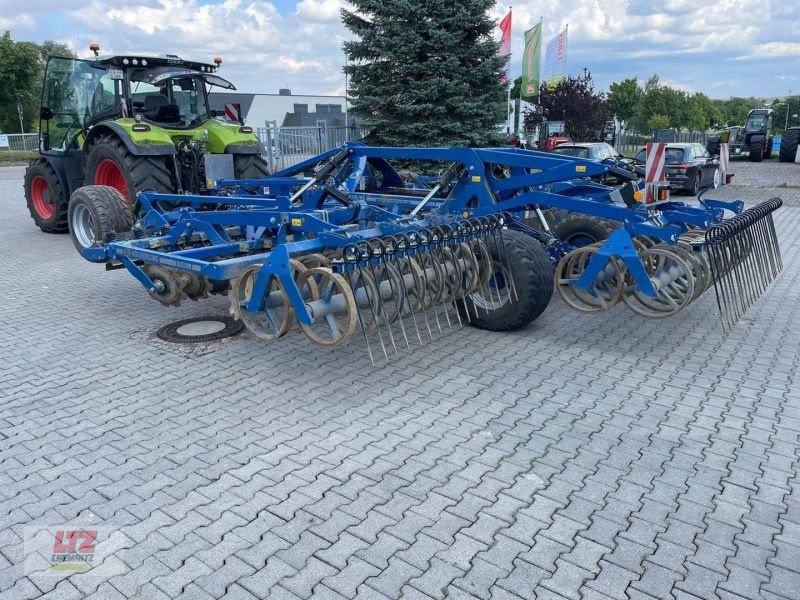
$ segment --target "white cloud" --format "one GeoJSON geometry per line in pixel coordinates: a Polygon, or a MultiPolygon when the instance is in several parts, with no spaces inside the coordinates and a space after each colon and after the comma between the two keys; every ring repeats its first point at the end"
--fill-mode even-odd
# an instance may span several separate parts
{"type": "MultiPolygon", "coordinates": [[[[284,85],[299,93],[329,92],[343,87],[341,42],[351,37],[340,22],[340,8],[348,6],[346,0],[300,0],[288,6],[263,0],[129,0],[124,4],[115,0],[0,0],[0,29],[10,29],[16,39],[64,41],[87,57],[89,41],[99,41],[105,53],[141,51],[151,54],[167,52],[203,61],[220,54],[224,59],[223,73],[243,91],[274,92],[284,85]]],[[[786,93],[784,77],[794,76],[800,51],[800,7],[796,1],[776,0],[622,0],[612,5],[606,0],[546,0],[514,5],[511,75],[520,71],[524,32],[544,17],[544,43],[569,23],[568,70],[575,74],[585,66],[592,70],[600,87],[629,76],[645,78],[654,73],[687,89],[706,90],[716,95],[749,94],[754,88],[773,95],[786,93]]],[[[495,5],[492,16],[499,20],[508,10],[507,5],[495,5]]]]}

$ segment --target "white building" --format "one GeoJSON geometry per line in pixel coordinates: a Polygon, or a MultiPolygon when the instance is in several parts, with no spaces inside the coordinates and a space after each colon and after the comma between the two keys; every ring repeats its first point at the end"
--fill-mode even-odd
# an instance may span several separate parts
{"type": "Polygon", "coordinates": [[[265,127],[268,122],[276,122],[278,126],[316,126],[321,120],[331,126],[344,126],[346,119],[346,100],[344,96],[327,96],[295,95],[288,89],[281,89],[278,94],[251,94],[235,92],[213,92],[209,94],[210,109],[224,110],[226,105],[230,106],[238,104],[246,124],[255,128],[265,127]]]}

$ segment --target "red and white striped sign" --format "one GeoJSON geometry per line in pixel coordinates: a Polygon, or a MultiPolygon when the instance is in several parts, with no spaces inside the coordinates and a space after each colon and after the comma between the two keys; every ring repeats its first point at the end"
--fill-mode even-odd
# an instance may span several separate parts
{"type": "Polygon", "coordinates": [[[666,200],[659,197],[657,190],[657,184],[666,184],[665,156],[666,144],[662,143],[647,143],[646,149],[645,187],[646,189],[645,205],[649,205],[664,201],[666,200]]]}
{"type": "Polygon", "coordinates": [[[229,122],[240,123],[240,103],[224,103],[225,117],[229,122]]]}
{"type": "Polygon", "coordinates": [[[729,157],[730,159],[729,143],[724,142],[720,144],[720,151],[719,160],[720,162],[719,169],[722,175],[722,182],[725,183],[725,175],[729,169],[729,157]]]}

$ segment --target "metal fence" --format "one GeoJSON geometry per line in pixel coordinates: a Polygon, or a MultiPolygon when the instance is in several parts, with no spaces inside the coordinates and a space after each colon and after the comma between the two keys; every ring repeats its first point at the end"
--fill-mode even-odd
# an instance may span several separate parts
{"type": "Polygon", "coordinates": [[[649,142],[676,143],[699,143],[706,145],[708,138],[711,134],[697,131],[691,132],[684,132],[671,129],[667,129],[654,132],[650,134],[641,134],[637,132],[629,131],[621,131],[616,140],[614,145],[618,152],[626,156],[633,157],[649,142]]]}
{"type": "Polygon", "coordinates": [[[356,125],[345,127],[337,127],[322,125],[311,127],[279,127],[272,125],[256,130],[257,135],[267,151],[270,167],[273,172],[287,168],[321,153],[335,148],[347,141],[353,141],[362,139],[366,132],[356,125]]]}
{"type": "Polygon", "coordinates": [[[38,150],[39,146],[39,138],[38,133],[28,133],[24,134],[1,134],[8,142],[8,148],[4,145],[0,146],[0,152],[7,151],[25,151],[34,152],[38,150]]]}

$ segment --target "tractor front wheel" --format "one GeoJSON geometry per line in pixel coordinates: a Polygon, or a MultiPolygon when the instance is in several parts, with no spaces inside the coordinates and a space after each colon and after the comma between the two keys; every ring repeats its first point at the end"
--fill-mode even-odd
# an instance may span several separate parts
{"type": "Polygon", "coordinates": [[[108,134],[99,136],[90,148],[86,164],[86,184],[108,186],[118,190],[131,207],[135,204],[137,192],[149,190],[165,193],[175,193],[176,189],[175,183],[165,156],[138,156],[131,153],[122,141],[114,135],[108,134]]]}
{"type": "Polygon", "coordinates": [[[540,316],[549,304],[554,290],[554,270],[548,254],[540,243],[526,234],[512,230],[503,230],[501,235],[490,238],[487,244],[493,265],[494,274],[484,289],[457,302],[457,307],[463,319],[480,329],[495,331],[509,331],[523,328],[540,316]]]}
{"type": "Polygon", "coordinates": [[[749,147],[749,160],[752,162],[761,162],[763,158],[763,150],[761,141],[755,143],[751,143],[749,147]]]}
{"type": "Polygon", "coordinates": [[[254,179],[262,179],[268,177],[270,173],[268,165],[262,156],[255,154],[244,154],[242,155],[234,155],[234,175],[237,180],[254,179]]]}
{"type": "Polygon", "coordinates": [[[69,200],[68,215],[70,234],[74,245],[79,252],[96,244],[104,242],[108,233],[112,232],[121,233],[129,231],[134,224],[129,205],[125,197],[115,188],[109,186],[89,185],[77,189],[69,200]]]}
{"type": "Polygon", "coordinates": [[[63,233],[67,231],[67,216],[68,196],[52,166],[43,158],[32,160],[25,173],[24,186],[26,201],[29,211],[35,223],[43,232],[52,233],[63,233]]]}

